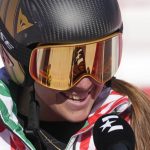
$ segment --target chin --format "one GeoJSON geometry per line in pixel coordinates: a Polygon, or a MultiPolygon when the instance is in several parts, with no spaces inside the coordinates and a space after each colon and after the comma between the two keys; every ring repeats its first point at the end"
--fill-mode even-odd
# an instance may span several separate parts
{"type": "Polygon", "coordinates": [[[82,113],[76,114],[78,113],[67,116],[65,116],[65,120],[70,121],[68,122],[73,122],[78,123],[76,122],[81,122],[87,119],[89,115],[89,111],[88,113],[85,113],[85,111],[82,113]]]}

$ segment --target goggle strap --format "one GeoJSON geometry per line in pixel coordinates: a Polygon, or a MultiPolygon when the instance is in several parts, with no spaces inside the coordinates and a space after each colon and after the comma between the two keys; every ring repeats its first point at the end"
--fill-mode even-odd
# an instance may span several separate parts
{"type": "Polygon", "coordinates": [[[8,52],[8,53],[22,64],[26,66],[29,66],[29,62],[31,51],[30,49],[17,42],[11,35],[7,30],[5,27],[5,26],[2,21],[0,17],[0,42],[3,46],[8,52]]]}

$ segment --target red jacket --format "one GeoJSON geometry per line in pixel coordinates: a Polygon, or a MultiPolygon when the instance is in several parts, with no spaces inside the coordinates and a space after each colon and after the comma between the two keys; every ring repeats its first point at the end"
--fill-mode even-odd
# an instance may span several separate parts
{"type": "MultiPolygon", "coordinates": [[[[129,122],[130,118],[129,119],[129,114],[125,113],[127,112],[126,110],[130,108],[131,103],[129,101],[127,96],[123,96],[119,94],[114,91],[107,88],[100,95],[96,101],[86,122],[84,126],[76,134],[72,136],[66,148],[66,150],[94,150],[96,149],[93,141],[92,129],[94,124],[98,118],[105,114],[109,114],[110,113],[115,112],[119,115],[123,115],[122,116],[125,120],[129,122]]],[[[23,128],[21,126],[18,122],[16,115],[17,110],[16,109],[16,105],[13,101],[11,97],[8,89],[5,84],[1,81],[0,82],[0,115],[1,119],[0,124],[0,149],[3,150],[26,150],[28,149],[35,150],[34,146],[31,143],[25,136],[23,132],[23,128]]]]}

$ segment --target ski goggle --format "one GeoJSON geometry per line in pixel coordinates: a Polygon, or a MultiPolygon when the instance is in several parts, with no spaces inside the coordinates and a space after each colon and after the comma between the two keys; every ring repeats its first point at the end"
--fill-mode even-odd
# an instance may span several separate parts
{"type": "Polygon", "coordinates": [[[37,47],[32,51],[30,59],[29,71],[32,78],[37,82],[46,87],[53,89],[61,90],[65,90],[69,89],[78,83],[82,79],[86,77],[92,78],[101,84],[109,80],[116,72],[119,66],[121,57],[122,47],[122,33],[116,33],[107,37],[96,41],[79,44],[57,45],[46,45],[37,47]]]}

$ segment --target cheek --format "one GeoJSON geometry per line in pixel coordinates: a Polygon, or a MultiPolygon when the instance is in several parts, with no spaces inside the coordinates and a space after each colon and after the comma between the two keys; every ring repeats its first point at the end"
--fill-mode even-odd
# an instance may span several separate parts
{"type": "Polygon", "coordinates": [[[39,83],[35,83],[35,91],[37,99],[40,100],[41,104],[43,102],[47,105],[51,105],[55,103],[56,101],[56,94],[57,92],[56,91],[52,91],[49,89],[43,86],[38,84],[39,83]]]}

